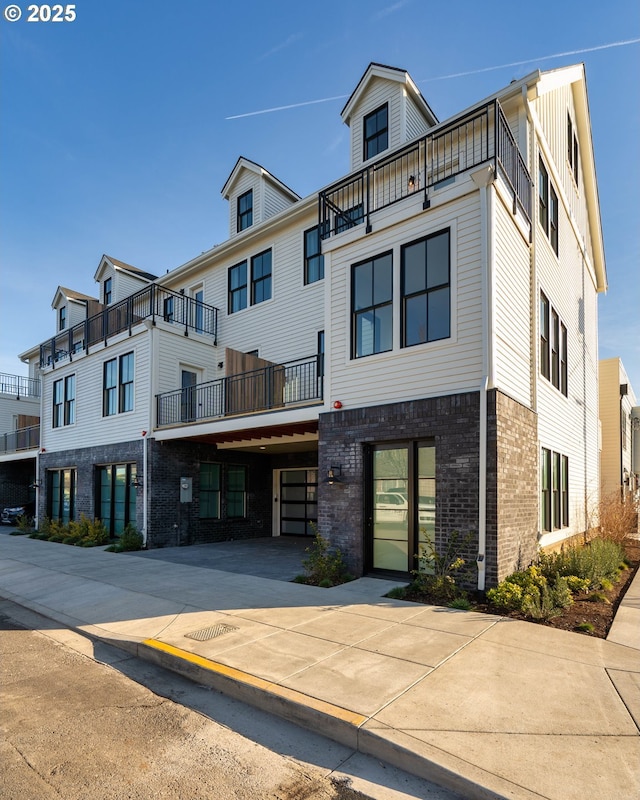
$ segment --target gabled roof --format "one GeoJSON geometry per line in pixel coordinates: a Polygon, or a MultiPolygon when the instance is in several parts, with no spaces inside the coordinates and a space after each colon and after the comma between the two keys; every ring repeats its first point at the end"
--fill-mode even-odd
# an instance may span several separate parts
{"type": "Polygon", "coordinates": [[[143,271],[133,266],[118,260],[104,253],[101,259],[97,270],[94,276],[94,280],[99,281],[101,274],[107,266],[111,266],[116,270],[126,272],[138,278],[151,282],[157,280],[158,276],[148,272],[143,271]]]}
{"type": "Polygon", "coordinates": [[[412,79],[405,70],[380,64],[375,62],[371,62],[341,112],[342,120],[348,125],[353,110],[374,78],[381,78],[403,84],[431,125],[436,125],[439,121],[412,79]]]}
{"type": "Polygon", "coordinates": [[[97,301],[97,298],[73,290],[62,286],[58,286],[51,305],[54,309],[56,307],[60,298],[61,298],[67,301],[85,303],[88,301],[97,301]]]}
{"type": "Polygon", "coordinates": [[[233,187],[241,173],[246,170],[270,182],[278,188],[294,202],[301,199],[299,195],[275,177],[260,165],[242,156],[238,159],[230,175],[222,189],[221,193],[224,199],[228,199],[232,191],[233,187]]]}

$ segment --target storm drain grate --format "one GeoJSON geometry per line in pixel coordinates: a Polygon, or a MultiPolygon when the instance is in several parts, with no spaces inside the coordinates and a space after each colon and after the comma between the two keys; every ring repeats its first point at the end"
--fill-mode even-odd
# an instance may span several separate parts
{"type": "Polygon", "coordinates": [[[199,641],[207,641],[237,630],[239,628],[226,624],[219,624],[191,633],[185,635],[185,637],[199,641]]]}

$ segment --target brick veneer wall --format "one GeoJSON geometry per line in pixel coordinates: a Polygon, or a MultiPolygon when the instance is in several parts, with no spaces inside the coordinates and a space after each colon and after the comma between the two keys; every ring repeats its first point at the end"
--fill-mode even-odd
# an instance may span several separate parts
{"type": "Polygon", "coordinates": [[[271,536],[272,532],[272,472],[270,456],[238,451],[218,450],[212,445],[190,441],[160,442],[150,439],[148,456],[150,489],[148,527],[148,547],[174,546],[271,536]],[[199,490],[200,462],[218,463],[223,465],[221,505],[221,519],[200,519],[199,490]],[[247,465],[247,513],[244,519],[226,519],[224,488],[224,464],[247,465]],[[180,503],[180,481],[182,477],[192,478],[192,502],[180,503]]]}
{"type": "Polygon", "coordinates": [[[28,487],[36,480],[35,471],[36,457],[18,461],[13,461],[0,464],[0,509],[7,507],[16,507],[32,501],[34,497],[34,491],[28,487]]]}
{"type": "Polygon", "coordinates": [[[414,440],[433,440],[436,447],[436,494],[437,500],[436,543],[440,548],[450,532],[457,531],[462,535],[473,534],[466,554],[474,563],[477,551],[479,471],[479,392],[460,394],[322,414],[319,420],[319,474],[321,482],[331,465],[342,465],[342,483],[331,486],[321,483],[319,487],[319,531],[335,546],[340,548],[352,572],[361,576],[366,567],[364,556],[364,451],[367,444],[414,440]]]}
{"type": "Polygon", "coordinates": [[[494,390],[488,393],[488,425],[489,443],[487,465],[487,588],[497,583],[514,571],[530,564],[537,554],[539,522],[539,480],[537,415],[503,393],[494,390]]]}

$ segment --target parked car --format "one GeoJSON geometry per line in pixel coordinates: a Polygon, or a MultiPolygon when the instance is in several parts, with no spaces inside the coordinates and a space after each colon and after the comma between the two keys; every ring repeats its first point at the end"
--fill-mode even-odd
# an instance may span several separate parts
{"type": "Polygon", "coordinates": [[[408,503],[406,498],[403,494],[394,492],[385,492],[376,494],[375,505],[375,522],[400,522],[407,519],[408,509],[408,503]]]}
{"type": "Polygon", "coordinates": [[[33,516],[33,504],[28,504],[26,505],[11,507],[7,507],[3,509],[0,515],[0,521],[2,525],[7,525],[16,526],[18,518],[22,516],[33,516]]]}

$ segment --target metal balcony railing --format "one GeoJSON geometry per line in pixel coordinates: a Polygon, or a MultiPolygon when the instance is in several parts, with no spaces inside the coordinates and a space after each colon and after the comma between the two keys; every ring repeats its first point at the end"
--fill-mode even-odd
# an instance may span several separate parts
{"type": "Polygon", "coordinates": [[[86,352],[96,344],[106,344],[110,338],[127,330],[131,333],[133,326],[146,319],[161,319],[183,329],[186,336],[191,331],[211,336],[217,344],[218,309],[156,284],[151,285],[120,302],[107,306],[99,313],[90,317],[40,345],[40,367],[55,366],[58,361],[70,359],[77,353],[86,352]]]}
{"type": "Polygon", "coordinates": [[[451,122],[420,139],[333,185],[319,194],[319,216],[321,235],[326,238],[363,223],[371,231],[371,218],[373,214],[411,195],[423,193],[424,207],[429,206],[429,189],[449,180],[461,173],[490,162],[504,180],[512,193],[514,214],[518,210],[531,222],[532,198],[532,180],[500,105],[497,99],[451,122]]]}
{"type": "Polygon", "coordinates": [[[292,406],[310,404],[320,401],[323,395],[322,355],[310,358],[276,364],[157,395],[157,427],[202,421],[234,415],[246,415],[270,409],[284,409],[292,406]]]}
{"type": "Polygon", "coordinates": [[[19,451],[35,449],[39,447],[40,439],[40,426],[36,425],[9,432],[11,433],[0,434],[0,454],[14,453],[19,451]]]}
{"type": "Polygon", "coordinates": [[[0,373],[0,394],[10,395],[18,399],[27,398],[31,398],[36,399],[40,397],[41,391],[40,380],[26,377],[0,373]]]}

